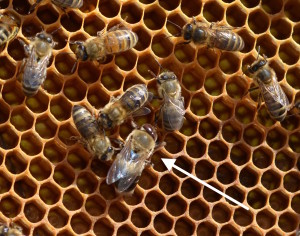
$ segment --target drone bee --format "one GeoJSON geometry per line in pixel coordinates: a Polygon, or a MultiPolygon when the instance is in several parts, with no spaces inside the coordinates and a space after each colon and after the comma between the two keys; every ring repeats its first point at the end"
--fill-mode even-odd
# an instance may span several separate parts
{"type": "Polygon", "coordinates": [[[222,26],[215,23],[212,23],[209,25],[206,23],[196,21],[194,17],[192,23],[185,24],[182,29],[174,23],[170,22],[175,25],[181,29],[181,36],[186,40],[185,44],[192,42],[196,44],[206,44],[210,48],[216,48],[227,51],[242,51],[245,45],[243,40],[237,33],[233,32],[231,27],[222,26]]]}
{"type": "Polygon", "coordinates": [[[10,227],[9,227],[5,225],[0,225],[0,236],[23,236],[22,229],[22,228],[16,225],[14,225],[10,227]]]}
{"type": "Polygon", "coordinates": [[[138,38],[137,34],[130,30],[126,29],[118,29],[120,25],[118,25],[110,29],[106,34],[103,30],[98,32],[96,37],[92,37],[84,42],[80,41],[73,42],[78,45],[75,52],[77,58],[83,61],[90,60],[96,60],[100,62],[105,61],[107,55],[117,54],[115,53],[123,52],[132,48],[137,44],[138,38]]]}
{"type": "Polygon", "coordinates": [[[99,115],[98,120],[99,125],[106,129],[109,129],[121,124],[130,117],[146,115],[152,111],[150,109],[144,106],[146,102],[152,100],[153,94],[148,91],[146,85],[142,84],[137,84],[127,89],[122,95],[117,98],[111,97],[111,99],[107,105],[99,111],[99,115]]]}
{"type": "Polygon", "coordinates": [[[30,42],[29,46],[22,41],[24,45],[25,52],[28,56],[28,58],[24,59],[22,66],[23,74],[22,85],[23,91],[26,96],[32,96],[37,93],[39,88],[44,81],[45,80],[47,71],[46,71],[50,58],[52,54],[52,50],[55,44],[52,38],[52,36],[44,32],[41,32],[36,35],[34,39],[30,42]]]}
{"type": "Polygon", "coordinates": [[[105,133],[100,131],[100,127],[98,125],[95,117],[84,107],[79,105],[74,105],[72,112],[72,117],[77,129],[83,138],[89,152],[100,159],[106,161],[111,160],[112,156],[113,156],[114,150],[110,142],[109,138],[105,136],[105,133]]]}
{"type": "MultiPolygon", "coordinates": [[[[63,9],[68,8],[72,8],[76,9],[77,8],[81,8],[83,4],[83,0],[51,0],[52,3],[63,9]]],[[[43,0],[36,0],[32,5],[29,11],[30,14],[43,0]]],[[[29,1],[32,2],[32,1],[33,0],[29,1]]]]}
{"type": "Polygon", "coordinates": [[[134,129],[125,140],[125,144],[122,150],[117,156],[109,170],[107,175],[106,182],[109,185],[115,183],[116,187],[119,192],[126,192],[128,193],[134,190],[145,167],[150,164],[149,159],[153,153],[156,147],[157,134],[153,126],[149,124],[145,124],[139,129],[134,129]]]}
{"type": "Polygon", "coordinates": [[[19,27],[17,19],[11,14],[5,13],[7,14],[0,14],[0,20],[1,18],[0,27],[0,46],[13,39],[17,34],[19,30],[19,27]]]}
{"type": "Polygon", "coordinates": [[[259,88],[260,89],[259,102],[260,104],[260,99],[263,98],[270,116],[274,119],[280,122],[284,120],[290,108],[289,102],[286,95],[279,84],[274,70],[268,65],[267,59],[265,55],[263,55],[263,59],[259,59],[260,46],[258,49],[258,55],[256,60],[248,67],[248,71],[253,77],[258,86],[251,90],[259,88]]]}

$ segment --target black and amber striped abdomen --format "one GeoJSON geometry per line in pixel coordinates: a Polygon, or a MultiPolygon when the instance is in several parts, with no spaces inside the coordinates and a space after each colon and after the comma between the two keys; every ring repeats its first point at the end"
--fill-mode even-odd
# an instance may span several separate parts
{"type": "Polygon", "coordinates": [[[99,131],[97,123],[95,119],[88,110],[84,107],[79,105],[75,105],[73,108],[72,113],[73,120],[75,124],[77,129],[83,138],[88,139],[94,136],[99,133],[99,131]]]}
{"type": "Polygon", "coordinates": [[[65,8],[69,7],[70,8],[78,8],[82,7],[83,3],[83,0],[52,0],[52,3],[58,6],[65,8]]]}
{"type": "Polygon", "coordinates": [[[18,27],[16,26],[11,26],[3,24],[0,24],[0,47],[3,43],[4,44],[10,40],[11,39],[15,37],[18,31],[18,27]]]}
{"type": "Polygon", "coordinates": [[[236,33],[229,30],[215,30],[215,32],[211,35],[214,35],[210,38],[210,42],[208,43],[210,47],[214,47],[222,50],[231,51],[242,51],[245,45],[243,39],[237,34],[236,33]]]}
{"type": "Polygon", "coordinates": [[[184,114],[183,116],[184,109],[183,104],[174,104],[169,101],[162,106],[162,118],[163,128],[167,131],[171,131],[180,130],[183,124],[184,120],[184,114]]]}
{"type": "Polygon", "coordinates": [[[138,110],[140,108],[147,102],[149,94],[147,89],[146,85],[142,84],[139,84],[135,85],[126,90],[122,96],[120,98],[120,102],[124,108],[129,114],[134,112],[138,110]]]}
{"type": "Polygon", "coordinates": [[[133,32],[130,30],[114,30],[116,31],[111,31],[106,34],[103,39],[103,46],[104,44],[106,54],[112,54],[122,52],[128,50],[132,48],[137,44],[138,38],[137,34],[133,32]]]}

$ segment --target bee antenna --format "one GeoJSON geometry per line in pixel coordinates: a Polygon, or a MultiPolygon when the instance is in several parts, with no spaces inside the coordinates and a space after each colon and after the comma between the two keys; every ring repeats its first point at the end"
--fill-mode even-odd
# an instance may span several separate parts
{"type": "Polygon", "coordinates": [[[177,27],[179,29],[180,29],[181,32],[182,28],[183,27],[181,27],[175,23],[169,20],[166,21],[173,25],[177,27]]]}
{"type": "Polygon", "coordinates": [[[78,61],[76,60],[71,70],[71,74],[73,74],[74,73],[78,63],[78,61]]]}
{"type": "Polygon", "coordinates": [[[163,69],[164,71],[164,69],[157,59],[155,57],[154,59],[160,67],[162,71],[163,69]]]}
{"type": "Polygon", "coordinates": [[[260,46],[257,47],[257,52],[258,54],[256,60],[258,60],[260,53],[260,46]]]}
{"type": "Polygon", "coordinates": [[[60,27],[54,30],[50,33],[49,34],[53,35],[55,33],[59,30],[61,29],[61,25],[60,27]]]}
{"type": "Polygon", "coordinates": [[[148,71],[153,77],[157,78],[157,77],[153,71],[149,70],[148,71]]]}

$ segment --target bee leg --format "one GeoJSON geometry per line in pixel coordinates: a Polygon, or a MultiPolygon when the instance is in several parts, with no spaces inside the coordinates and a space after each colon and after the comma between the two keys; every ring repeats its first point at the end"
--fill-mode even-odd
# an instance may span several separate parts
{"type": "Polygon", "coordinates": [[[242,98],[245,97],[248,93],[252,93],[251,92],[256,90],[260,88],[258,87],[251,87],[253,88],[249,88],[247,92],[243,94],[242,98]]]}
{"type": "Polygon", "coordinates": [[[161,114],[161,108],[158,113],[158,116],[156,111],[155,116],[154,122],[156,126],[157,126],[159,118],[160,118],[161,114]]]}
{"type": "Polygon", "coordinates": [[[138,125],[136,124],[132,118],[131,116],[130,120],[131,118],[131,126],[135,129],[139,128],[138,127],[138,125]]]}
{"type": "Polygon", "coordinates": [[[258,99],[257,111],[260,109],[262,101],[262,96],[260,92],[258,99]]]}
{"type": "Polygon", "coordinates": [[[36,0],[36,1],[30,8],[28,12],[28,14],[31,14],[34,10],[42,1],[43,0],[36,0]]]}
{"type": "Polygon", "coordinates": [[[121,150],[124,146],[124,142],[116,138],[110,138],[111,141],[115,143],[120,147],[117,148],[113,148],[116,150],[121,150]]]}
{"type": "Polygon", "coordinates": [[[159,142],[161,143],[156,143],[154,150],[155,151],[156,151],[162,148],[166,145],[166,142],[159,142]]]}

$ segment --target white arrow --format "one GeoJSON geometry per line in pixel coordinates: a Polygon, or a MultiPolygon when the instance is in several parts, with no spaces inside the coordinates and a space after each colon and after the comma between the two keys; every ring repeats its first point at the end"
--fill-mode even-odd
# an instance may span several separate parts
{"type": "Polygon", "coordinates": [[[175,163],[176,159],[172,159],[162,158],[161,159],[166,166],[169,171],[171,171],[172,168],[174,168],[188,176],[193,179],[202,184],[208,188],[216,192],[222,196],[226,198],[236,204],[247,210],[249,210],[249,207],[248,207],[236,200],[229,196],[225,194],[219,190],[208,184],[202,180],[189,173],[181,168],[175,165],[175,163]]]}

